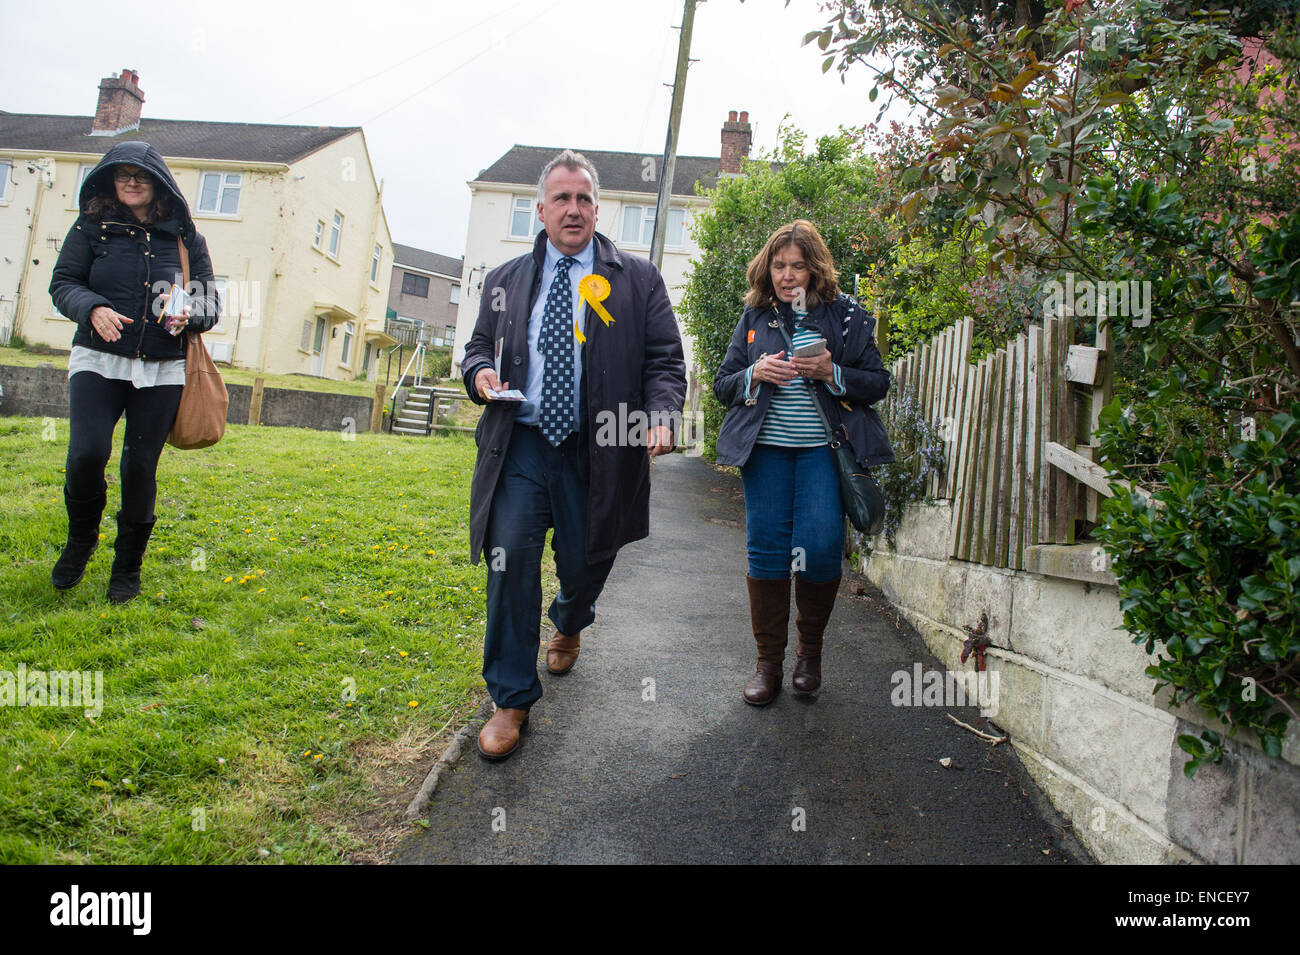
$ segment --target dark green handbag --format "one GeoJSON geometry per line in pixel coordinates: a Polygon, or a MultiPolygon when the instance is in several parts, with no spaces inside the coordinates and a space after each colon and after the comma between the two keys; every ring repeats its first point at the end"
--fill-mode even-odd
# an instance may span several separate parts
{"type": "Polygon", "coordinates": [[[830,446],[834,454],[838,473],[843,508],[851,523],[857,530],[869,536],[877,534],[883,524],[885,505],[882,493],[873,478],[858,464],[845,432],[843,426],[831,435],[830,446]]]}

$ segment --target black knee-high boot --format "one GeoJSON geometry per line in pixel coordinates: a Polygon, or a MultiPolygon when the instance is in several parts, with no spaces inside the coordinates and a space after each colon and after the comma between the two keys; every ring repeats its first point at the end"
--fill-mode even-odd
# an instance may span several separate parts
{"type": "Polygon", "coordinates": [[[117,604],[124,603],[136,597],[140,592],[140,572],[143,559],[152,530],[156,521],[138,522],[126,520],[119,510],[117,516],[118,532],[115,544],[115,554],[107,596],[110,601],[117,604]]]}
{"type": "Polygon", "coordinates": [[[98,494],[85,498],[72,497],[66,485],[64,489],[65,504],[69,520],[67,540],[62,552],[52,570],[51,583],[55,589],[66,590],[75,587],[83,577],[90,558],[98,546],[101,517],[106,504],[106,486],[102,481],[98,494]]]}

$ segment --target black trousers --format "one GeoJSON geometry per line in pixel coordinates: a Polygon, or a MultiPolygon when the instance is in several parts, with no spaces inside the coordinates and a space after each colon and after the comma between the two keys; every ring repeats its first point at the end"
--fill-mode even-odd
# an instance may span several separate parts
{"type": "Polygon", "coordinates": [[[105,469],[112,450],[112,436],[117,423],[124,413],[127,417],[120,466],[123,519],[137,522],[153,522],[156,493],[156,471],[161,452],[176,415],[183,385],[167,385],[138,389],[129,381],[106,379],[92,371],[79,371],[69,381],[70,440],[66,466],[66,485],[70,498],[93,499],[103,490],[105,469]]]}

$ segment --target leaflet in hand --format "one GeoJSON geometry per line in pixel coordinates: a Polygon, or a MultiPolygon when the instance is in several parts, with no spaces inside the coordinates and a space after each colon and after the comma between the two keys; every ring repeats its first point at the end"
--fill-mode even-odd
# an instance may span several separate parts
{"type": "Polygon", "coordinates": [[[497,391],[487,386],[484,390],[486,396],[492,400],[507,401],[517,401],[521,402],[525,400],[525,395],[520,391],[516,389],[497,391]]]}

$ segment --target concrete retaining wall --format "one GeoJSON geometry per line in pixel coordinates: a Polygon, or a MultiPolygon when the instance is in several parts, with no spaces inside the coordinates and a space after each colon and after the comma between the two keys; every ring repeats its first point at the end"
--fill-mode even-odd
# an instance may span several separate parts
{"type": "MultiPolygon", "coordinates": [[[[898,550],[891,553],[881,539],[863,563],[863,570],[922,636],[930,650],[952,671],[973,669],[959,660],[967,625],[976,627],[983,612],[988,613],[988,670],[999,675],[996,724],[1006,730],[1024,763],[1056,807],[1071,818],[1079,838],[1100,861],[1118,863],[1211,862],[1300,863],[1300,727],[1292,725],[1280,760],[1264,756],[1252,734],[1232,740],[1220,765],[1203,765],[1191,781],[1182,772],[1187,755],[1176,745],[1178,735],[1225,729],[1190,708],[1170,706],[1168,690],[1153,696],[1154,683],[1143,671],[1152,661],[1124,628],[1115,586],[948,560],[949,505],[943,503],[910,508],[897,537],[898,550]]],[[[1091,545],[1079,545],[1038,561],[1038,566],[1090,566],[1091,545]]]]}
{"type": "MultiPolygon", "coordinates": [[[[341,431],[348,427],[348,418],[354,431],[369,431],[374,397],[276,388],[264,388],[259,424],[271,426],[305,427],[318,430],[341,431]]],[[[17,415],[39,417],[68,417],[68,383],[66,370],[52,367],[24,367],[0,365],[0,386],[3,390],[0,415],[17,415]]],[[[227,383],[230,402],[226,421],[232,424],[247,424],[252,396],[252,386],[227,383]]]]}

